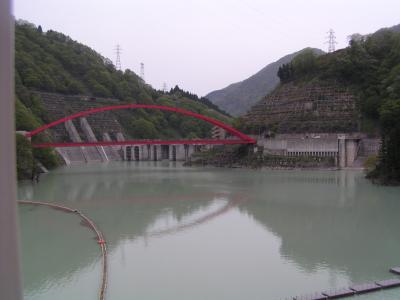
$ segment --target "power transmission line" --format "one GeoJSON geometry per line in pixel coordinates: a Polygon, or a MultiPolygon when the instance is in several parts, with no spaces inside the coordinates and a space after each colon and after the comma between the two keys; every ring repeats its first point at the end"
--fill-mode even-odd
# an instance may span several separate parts
{"type": "Polygon", "coordinates": [[[115,66],[117,70],[121,70],[122,68],[121,69],[121,64],[120,55],[122,51],[122,47],[121,49],[120,45],[116,45],[116,48],[114,49],[116,53],[116,59],[115,66]]]}
{"type": "Polygon", "coordinates": [[[145,81],[145,75],[144,64],[142,61],[140,64],[140,76],[143,81],[145,81]]]}
{"type": "Polygon", "coordinates": [[[333,29],[330,29],[328,32],[328,38],[327,36],[328,41],[324,43],[328,43],[328,52],[330,53],[335,51],[335,45],[337,44],[336,39],[335,33],[333,29]]]}

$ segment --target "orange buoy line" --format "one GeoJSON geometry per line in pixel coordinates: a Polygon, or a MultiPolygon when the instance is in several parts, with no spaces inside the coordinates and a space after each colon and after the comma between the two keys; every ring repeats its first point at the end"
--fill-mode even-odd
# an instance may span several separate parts
{"type": "Polygon", "coordinates": [[[103,264],[102,272],[103,276],[102,277],[102,281],[100,290],[99,295],[100,300],[105,300],[105,294],[107,286],[107,275],[108,271],[107,264],[107,253],[106,242],[103,235],[99,229],[96,226],[93,221],[84,214],[78,210],[56,204],[44,202],[28,201],[22,200],[18,200],[18,204],[46,206],[52,208],[61,210],[68,213],[74,213],[80,216],[83,220],[89,226],[92,231],[94,231],[97,237],[97,243],[99,244],[102,254],[102,266],[103,264]]]}

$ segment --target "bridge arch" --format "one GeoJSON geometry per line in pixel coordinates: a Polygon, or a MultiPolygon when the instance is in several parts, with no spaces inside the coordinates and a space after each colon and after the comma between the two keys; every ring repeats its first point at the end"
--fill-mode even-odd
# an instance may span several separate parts
{"type": "Polygon", "coordinates": [[[73,114],[50,123],[42,126],[26,134],[27,137],[31,137],[36,135],[44,131],[57,125],[77,118],[84,117],[89,115],[106,111],[126,109],[154,109],[173,112],[188,116],[193,117],[197,119],[205,121],[213,125],[221,128],[233,135],[237,137],[242,141],[249,144],[254,144],[256,141],[250,137],[244,134],[232,127],[218,120],[196,113],[184,109],[173,107],[156,105],[136,104],[126,104],[124,105],[109,106],[103,107],[95,108],[73,114]]]}

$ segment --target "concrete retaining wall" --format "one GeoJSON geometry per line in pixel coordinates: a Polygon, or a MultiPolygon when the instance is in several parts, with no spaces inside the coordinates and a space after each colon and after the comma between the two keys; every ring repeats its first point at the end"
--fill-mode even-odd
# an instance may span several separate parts
{"type": "Polygon", "coordinates": [[[189,159],[195,150],[195,145],[131,145],[129,146],[123,146],[124,160],[131,161],[137,160],[138,161],[159,161],[163,160],[178,161],[185,161],[189,159]],[[135,156],[135,149],[139,149],[139,156],[135,156]]]}
{"type": "Polygon", "coordinates": [[[343,168],[348,167],[352,167],[357,158],[379,154],[380,139],[374,138],[375,139],[367,138],[361,134],[356,133],[350,134],[337,134],[324,133],[320,134],[283,134],[268,138],[257,137],[257,145],[263,148],[264,154],[269,154],[289,156],[301,156],[330,157],[335,157],[338,167],[343,168]]]}

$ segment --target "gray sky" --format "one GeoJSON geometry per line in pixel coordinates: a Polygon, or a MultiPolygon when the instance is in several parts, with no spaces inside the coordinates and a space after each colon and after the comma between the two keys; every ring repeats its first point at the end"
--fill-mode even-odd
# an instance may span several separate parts
{"type": "Polygon", "coordinates": [[[20,18],[42,26],[44,30],[51,29],[65,33],[80,42],[87,45],[115,62],[114,46],[119,43],[122,48],[121,62],[124,69],[129,68],[139,74],[140,62],[145,63],[145,80],[159,90],[166,81],[168,88],[177,84],[182,88],[204,95],[216,89],[220,89],[231,83],[243,80],[263,67],[285,55],[306,47],[314,47],[326,50],[325,38],[330,27],[335,30],[339,49],[347,45],[347,36],[353,33],[371,33],[382,27],[388,27],[400,23],[400,0],[282,0],[276,1],[260,0],[83,0],[15,0],[14,7],[16,18],[20,18]]]}

